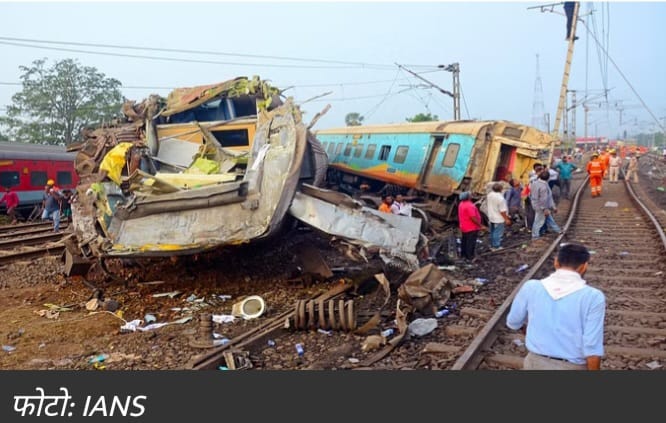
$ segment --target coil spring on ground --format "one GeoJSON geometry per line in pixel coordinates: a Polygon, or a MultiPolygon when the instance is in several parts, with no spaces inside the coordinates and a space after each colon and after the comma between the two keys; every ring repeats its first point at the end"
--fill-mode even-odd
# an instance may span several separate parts
{"type": "Polygon", "coordinates": [[[326,301],[312,300],[307,301],[303,300],[298,300],[295,305],[294,322],[294,328],[301,330],[313,330],[317,329],[351,331],[355,330],[357,326],[357,320],[353,300],[330,300],[326,301]]]}

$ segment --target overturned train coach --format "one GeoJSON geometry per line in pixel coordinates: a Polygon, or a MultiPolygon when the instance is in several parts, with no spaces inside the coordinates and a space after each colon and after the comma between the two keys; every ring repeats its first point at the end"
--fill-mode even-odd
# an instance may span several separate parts
{"type": "Polygon", "coordinates": [[[72,205],[74,237],[67,246],[69,260],[115,257],[143,257],[184,255],[261,240],[276,235],[287,220],[288,214],[307,224],[330,234],[391,250],[395,248],[404,253],[414,254],[419,238],[420,219],[389,216],[366,207],[343,194],[322,189],[328,166],[326,153],[310,130],[321,114],[316,115],[308,125],[303,122],[299,107],[289,98],[282,101],[278,90],[255,77],[251,79],[242,77],[218,84],[174,90],[167,99],[152,96],[140,103],[128,102],[124,104],[122,121],[84,133],[82,142],[69,148],[76,152],[75,168],[79,178],[77,202],[72,205]]]}
{"type": "Polygon", "coordinates": [[[82,142],[69,148],[77,152],[75,167],[80,179],[77,203],[73,204],[73,223],[79,255],[86,257],[119,256],[162,256],[193,253],[224,245],[234,245],[269,236],[281,225],[299,183],[321,184],[325,176],[327,161],[325,154],[302,120],[299,108],[289,99],[281,101],[277,89],[256,78],[240,78],[214,85],[174,90],[166,100],[154,95],[140,103],[128,102],[123,105],[124,120],[108,127],[102,127],[85,133],[82,142]]]}
{"type": "Polygon", "coordinates": [[[317,131],[316,135],[326,151],[330,162],[329,181],[347,193],[359,195],[366,201],[377,201],[377,194],[383,192],[397,192],[416,197],[421,209],[444,220],[454,220],[458,193],[469,190],[477,200],[486,194],[488,183],[494,181],[505,181],[513,177],[527,183],[528,174],[535,162],[549,163],[552,155],[551,146],[554,141],[551,136],[532,127],[505,121],[452,121],[448,122],[428,122],[373,126],[355,126],[317,131]]]}

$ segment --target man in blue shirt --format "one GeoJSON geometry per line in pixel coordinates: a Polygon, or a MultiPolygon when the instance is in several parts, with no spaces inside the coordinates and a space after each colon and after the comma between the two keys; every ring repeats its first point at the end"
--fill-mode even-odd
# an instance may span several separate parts
{"type": "Polygon", "coordinates": [[[554,264],[556,271],[543,280],[529,280],[521,287],[514,300],[507,318],[507,325],[510,329],[519,330],[527,321],[526,338],[526,346],[529,352],[523,363],[523,370],[599,370],[601,358],[604,352],[603,343],[604,318],[606,302],[604,294],[598,289],[588,286],[582,277],[587,269],[590,255],[584,246],[577,244],[566,244],[561,247],[554,264]]]}
{"type": "Polygon", "coordinates": [[[570,185],[573,171],[578,168],[571,161],[570,157],[564,156],[561,161],[555,166],[559,172],[560,197],[569,200],[570,198],[570,185]]]}

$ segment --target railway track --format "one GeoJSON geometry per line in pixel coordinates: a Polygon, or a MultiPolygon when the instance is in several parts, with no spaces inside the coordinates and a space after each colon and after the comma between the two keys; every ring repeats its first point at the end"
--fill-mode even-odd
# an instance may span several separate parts
{"type": "Polygon", "coordinates": [[[474,336],[469,345],[450,368],[454,370],[493,369],[520,369],[526,352],[523,335],[507,329],[505,323],[511,303],[521,285],[529,279],[545,277],[552,269],[553,252],[563,240],[584,243],[593,253],[589,268],[585,278],[589,284],[602,290],[606,296],[605,353],[602,363],[603,369],[643,369],[656,368],[666,362],[666,286],[666,237],[654,215],[638,198],[628,183],[610,184],[604,180],[604,192],[601,198],[591,198],[583,183],[575,196],[563,234],[557,237],[546,249],[532,269],[496,311],[482,310],[476,313],[478,317],[488,321],[481,327],[461,331],[461,335],[474,336]]]}
{"type": "MultiPolygon", "coordinates": [[[[53,227],[52,223],[48,223],[46,226],[40,227],[31,228],[23,229],[19,229],[18,230],[16,226],[12,227],[16,230],[10,231],[0,232],[0,242],[13,238],[24,236],[30,236],[53,231],[53,227]]],[[[68,224],[63,224],[59,227],[63,230],[68,228],[68,224]]],[[[0,228],[1,230],[6,228],[0,228]]]]}

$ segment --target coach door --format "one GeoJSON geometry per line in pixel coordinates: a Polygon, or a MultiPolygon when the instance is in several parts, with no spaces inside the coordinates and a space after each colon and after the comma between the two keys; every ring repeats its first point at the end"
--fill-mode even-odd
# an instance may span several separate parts
{"type": "Polygon", "coordinates": [[[442,161],[445,154],[443,147],[445,144],[445,136],[434,137],[433,145],[428,159],[427,166],[424,170],[422,179],[421,188],[426,191],[443,195],[448,195],[451,188],[451,182],[448,177],[438,170],[441,170],[440,162],[442,161]]]}

